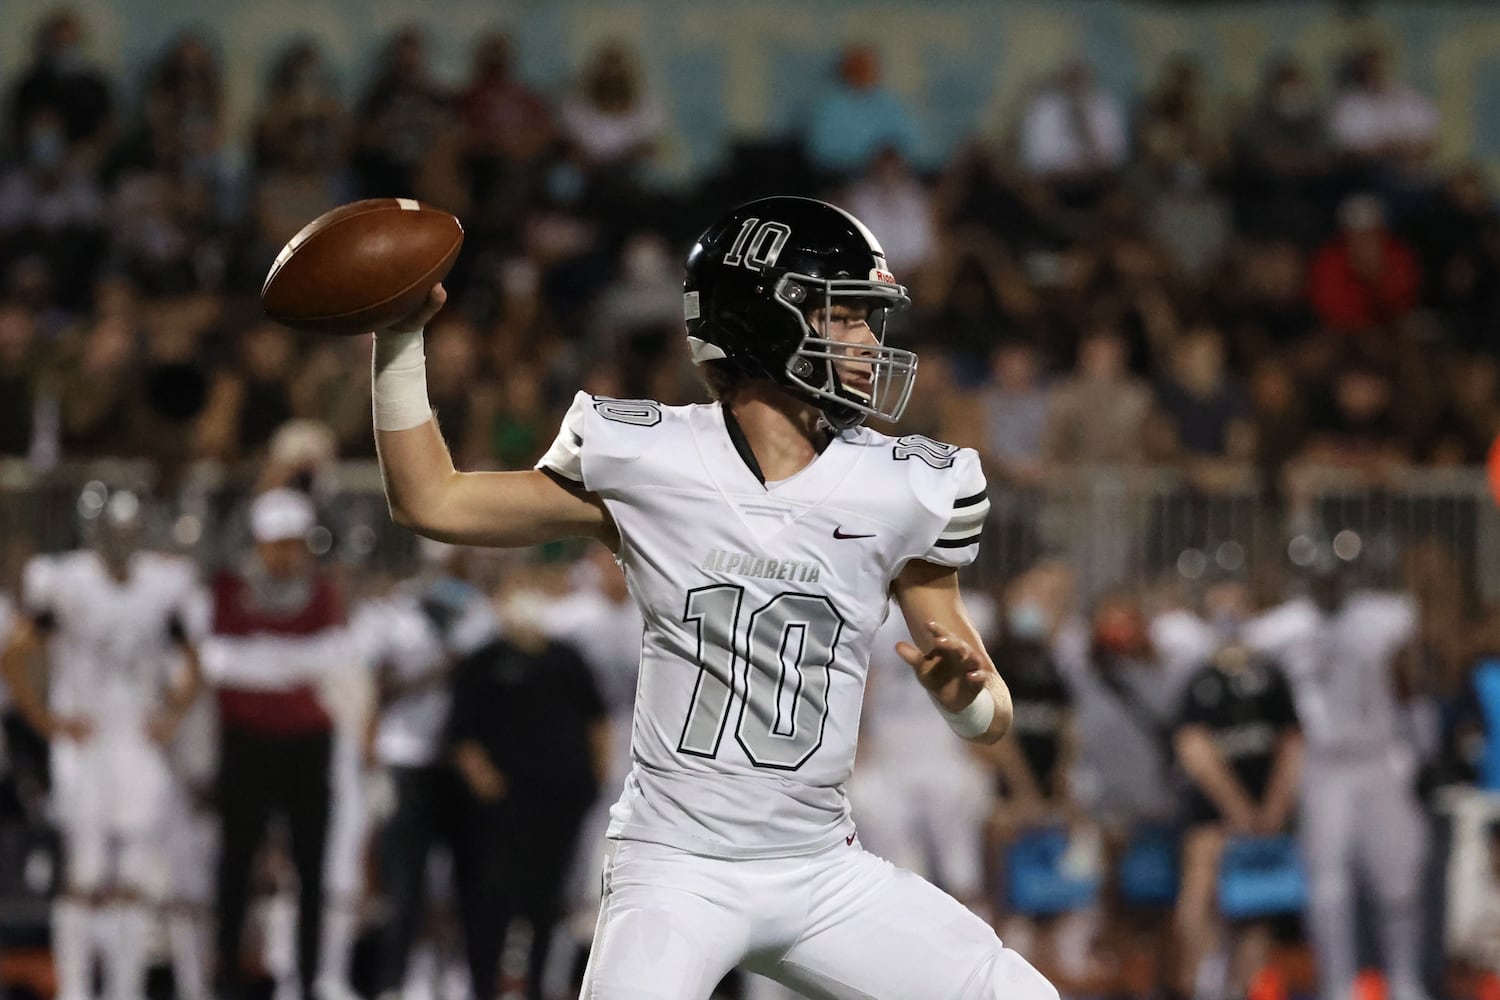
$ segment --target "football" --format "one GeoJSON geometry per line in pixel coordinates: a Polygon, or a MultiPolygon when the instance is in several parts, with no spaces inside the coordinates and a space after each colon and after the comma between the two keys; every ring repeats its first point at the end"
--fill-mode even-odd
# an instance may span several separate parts
{"type": "Polygon", "coordinates": [[[464,235],[460,221],[452,214],[407,198],[382,198],[357,201],[326,212],[301,229],[279,252],[262,286],[261,299],[266,314],[293,329],[324,333],[354,335],[377,329],[416,310],[434,284],[445,278],[460,252],[464,235]]]}

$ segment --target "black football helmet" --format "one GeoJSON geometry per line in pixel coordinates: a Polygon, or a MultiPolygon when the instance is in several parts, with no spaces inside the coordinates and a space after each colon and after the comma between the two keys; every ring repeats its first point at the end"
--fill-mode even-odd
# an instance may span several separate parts
{"type": "Polygon", "coordinates": [[[722,360],[748,376],[768,378],[815,404],[836,430],[856,426],[870,415],[894,422],[904,411],[913,387],[918,359],[913,352],[884,345],[887,313],[910,305],[909,295],[888,270],[881,244],[857,218],[833,205],[808,198],[777,196],[742,204],[703,232],[687,257],[683,307],[693,363],[722,360]],[[821,308],[824,316],[839,302],[869,307],[869,325],[878,343],[854,351],[814,327],[808,317],[821,308]],[[867,387],[842,377],[836,363],[854,359],[872,373],[867,387]]]}

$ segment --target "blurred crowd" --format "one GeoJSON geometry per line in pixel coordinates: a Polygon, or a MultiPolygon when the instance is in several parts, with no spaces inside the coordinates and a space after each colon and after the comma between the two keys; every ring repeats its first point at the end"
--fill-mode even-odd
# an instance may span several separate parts
{"type": "MultiPolygon", "coordinates": [[[[654,165],[670,136],[666,103],[635,51],[603,43],[560,93],[530,87],[504,34],[477,38],[462,82],[437,80],[420,26],[394,32],[364,81],[339,81],[318,43],[299,40],[274,58],[248,135],[228,135],[220,39],[191,31],[169,40],[137,89],[88,62],[84,20],[64,9],[44,21],[0,119],[0,453],[44,470],[68,459],[141,458],[155,462],[164,498],[196,462],[243,469],[256,489],[309,483],[263,464],[291,420],[319,462],[372,457],[367,338],[315,339],[265,321],[255,295],[278,248],[321,211],[360,197],[411,195],[461,216],[467,240],[426,343],[430,395],[460,466],[528,468],[550,441],[573,390],[684,402],[704,397],[682,349],[680,259],[701,225],[731,204],[770,192],[826,196],[869,224],[916,304],[892,336],[921,353],[923,370],[904,427],[981,450],[993,489],[1026,492],[1075,467],[1174,466],[1206,494],[1252,470],[1271,501],[1297,497],[1314,471],[1329,468],[1376,487],[1401,468],[1482,463],[1499,426],[1500,214],[1483,170],[1436,160],[1438,112],[1377,46],[1353,45],[1330,67],[1274,60],[1255,94],[1219,94],[1190,55],[1167,60],[1141,94],[1110,93],[1076,60],[1038,81],[1002,135],[976,135],[937,164],[920,158],[921,113],[884,84],[878,51],[851,44],[780,136],[742,136],[706,176],[666,185],[654,165]]],[[[1500,786],[1500,716],[1489,715],[1500,635],[1457,546],[1409,544],[1370,630],[1356,547],[1322,538],[1296,564],[1340,581],[1336,598],[1307,578],[1238,578],[1242,558],[1119,591],[1048,560],[975,579],[971,602],[1017,698],[1017,739],[992,759],[963,756],[893,658],[873,666],[866,743],[852,789],[862,839],[973,904],[1074,995],[1253,996],[1279,944],[1311,939],[1321,968],[1401,962],[1392,986],[1442,997],[1466,969],[1500,971],[1500,841],[1452,789],[1500,786]],[[1329,731],[1297,685],[1308,656],[1353,670],[1380,747],[1401,761],[1370,794],[1422,829],[1331,888],[1323,871],[1227,916],[1217,872],[1235,837],[1263,842],[1245,868],[1286,875],[1285,837],[1307,837],[1302,778],[1274,778],[1329,731]],[[1314,606],[1345,631],[1287,632],[1286,610],[1314,606]],[[1249,762],[1231,786],[1208,761],[1249,762]]],[[[311,742],[284,758],[179,718],[172,878],[154,884],[165,933],[153,947],[185,1000],[260,988],[320,995],[563,996],[590,931],[601,811],[622,780],[639,627],[611,559],[562,549],[504,557],[434,548],[396,574],[307,559],[304,543],[338,498],[314,489],[324,510],[254,517],[224,564],[283,617],[319,591],[274,582],[325,577],[341,608],[324,622],[338,643],[294,678],[311,742]],[[330,776],[296,802],[266,782],[266,761],[288,759],[330,776]],[[567,704],[572,716],[541,763],[525,734],[567,704]],[[573,676],[566,699],[544,680],[573,676]]],[[[43,732],[9,698],[0,898],[62,891],[43,732]]],[[[204,654],[197,714],[255,720],[257,682],[204,654]]],[[[0,637],[40,610],[14,572],[0,637]]],[[[210,614],[188,635],[208,651],[232,629],[210,614]]],[[[1310,996],[1316,976],[1285,965],[1285,984],[1310,996]]]]}
{"type": "Polygon", "coordinates": [[[273,59],[247,135],[228,134],[220,50],[226,40],[189,30],[168,41],[137,89],[89,64],[85,23],[64,9],[41,24],[28,66],[8,85],[0,166],[0,454],[57,457],[133,454],[168,462],[252,458],[289,415],[327,422],[346,456],[369,456],[363,363],[369,344],[298,337],[265,321],[254,297],[278,248],[320,211],[362,196],[412,195],[460,215],[468,237],[428,344],[433,397],[462,462],[503,468],[527,463],[572,388],[681,401],[700,395],[680,351],[679,261],[699,227],[729,204],[768,192],[818,194],[844,205],[870,224],[917,303],[896,336],[923,353],[923,383],[911,421],[985,450],[999,476],[1026,482],[1066,463],[1170,463],[1205,472],[1225,463],[1258,467],[1278,490],[1305,464],[1339,465],[1376,480],[1398,465],[1478,463],[1495,433],[1497,372],[1491,330],[1500,307],[1500,249],[1491,181],[1480,167],[1435,160],[1439,122],[1432,100],[1406,84],[1383,48],[1354,43],[1331,67],[1274,59],[1255,94],[1220,94],[1190,54],[1167,59],[1140,94],[1105,91],[1080,59],[1039,80],[1001,135],[976,133],[939,163],[919,162],[921,114],[884,83],[877,50],[851,44],[794,114],[791,133],[737,139],[705,176],[664,184],[654,163],[670,137],[665,101],[636,52],[620,41],[601,44],[558,93],[528,86],[505,34],[476,37],[462,81],[437,80],[420,26],[395,31],[363,80],[339,81],[316,41],[295,41],[273,59]]]}

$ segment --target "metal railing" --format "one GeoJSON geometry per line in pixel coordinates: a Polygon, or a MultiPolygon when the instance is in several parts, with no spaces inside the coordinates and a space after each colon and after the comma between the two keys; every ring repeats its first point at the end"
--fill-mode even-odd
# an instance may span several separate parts
{"type": "MultiPolygon", "coordinates": [[[[1145,467],[1090,467],[1057,470],[1041,485],[1013,488],[991,481],[992,511],[978,562],[968,575],[977,585],[997,585],[1041,559],[1058,559],[1072,566],[1084,597],[1113,586],[1143,587],[1205,578],[1220,569],[1264,580],[1286,574],[1316,545],[1337,544],[1341,555],[1354,555],[1368,583],[1400,584],[1414,554],[1447,561],[1469,592],[1485,600],[1500,599],[1500,512],[1488,494],[1483,469],[1402,469],[1375,482],[1333,469],[1304,470],[1296,499],[1273,495],[1253,470],[1219,470],[1210,483],[1173,469],[1145,467]]],[[[211,567],[234,557],[247,543],[243,509],[255,482],[252,474],[205,465],[192,467],[167,489],[149,463],[67,463],[42,474],[21,462],[0,465],[0,553],[56,550],[79,544],[77,500],[84,483],[96,479],[155,492],[165,508],[155,527],[158,543],[190,553],[211,567]]],[[[371,462],[334,464],[318,476],[315,491],[327,530],[313,541],[321,554],[345,564],[399,573],[415,563],[418,543],[411,533],[389,522],[377,467],[371,462]]]]}

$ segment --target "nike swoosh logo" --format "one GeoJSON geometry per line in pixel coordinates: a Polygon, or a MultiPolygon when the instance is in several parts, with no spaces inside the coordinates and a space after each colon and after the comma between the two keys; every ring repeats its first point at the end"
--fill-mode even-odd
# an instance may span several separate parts
{"type": "Polygon", "coordinates": [[[846,837],[846,845],[851,846],[856,838],[856,833],[852,833],[846,837]]]}
{"type": "Polygon", "coordinates": [[[859,539],[876,537],[874,534],[852,534],[844,533],[840,527],[836,527],[833,532],[834,539],[859,539]]]}

